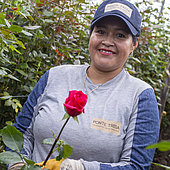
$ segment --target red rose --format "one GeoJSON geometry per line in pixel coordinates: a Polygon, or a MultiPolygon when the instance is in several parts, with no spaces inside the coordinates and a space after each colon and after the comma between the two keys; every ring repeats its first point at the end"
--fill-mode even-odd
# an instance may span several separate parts
{"type": "Polygon", "coordinates": [[[65,107],[67,112],[70,116],[74,117],[82,113],[83,112],[84,114],[84,108],[87,102],[87,95],[85,94],[81,91],[71,90],[73,91],[69,91],[69,95],[64,104],[65,107]]]}

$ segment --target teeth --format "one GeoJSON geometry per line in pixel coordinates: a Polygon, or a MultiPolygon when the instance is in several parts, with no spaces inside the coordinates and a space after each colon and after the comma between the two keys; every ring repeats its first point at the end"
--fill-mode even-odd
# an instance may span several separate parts
{"type": "Polygon", "coordinates": [[[99,51],[104,52],[110,54],[113,52],[102,50],[99,51]]]}

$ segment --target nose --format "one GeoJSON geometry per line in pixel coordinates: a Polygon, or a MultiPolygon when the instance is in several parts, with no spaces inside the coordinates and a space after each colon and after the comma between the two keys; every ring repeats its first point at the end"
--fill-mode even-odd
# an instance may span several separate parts
{"type": "Polygon", "coordinates": [[[115,45],[113,37],[108,35],[106,38],[105,36],[105,38],[102,42],[102,44],[108,47],[113,46],[115,45]]]}

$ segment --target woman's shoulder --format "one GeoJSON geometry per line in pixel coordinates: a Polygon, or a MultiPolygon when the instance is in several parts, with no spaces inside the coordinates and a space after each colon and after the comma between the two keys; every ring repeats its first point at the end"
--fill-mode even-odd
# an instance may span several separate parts
{"type": "Polygon", "coordinates": [[[126,83],[129,84],[129,87],[130,85],[132,89],[135,89],[140,93],[147,89],[153,89],[151,85],[143,80],[132,75],[131,75],[127,72],[126,71],[127,75],[126,73],[127,77],[126,75],[127,79],[128,82],[126,83]]]}
{"type": "Polygon", "coordinates": [[[88,66],[82,65],[77,65],[65,64],[67,65],[63,65],[52,67],[50,70],[50,72],[52,72],[56,74],[57,73],[68,73],[72,72],[79,71],[87,67],[88,66]]]}
{"type": "Polygon", "coordinates": [[[48,82],[50,82],[50,84],[54,83],[55,84],[61,82],[59,83],[64,82],[69,80],[71,81],[77,79],[75,78],[79,79],[83,74],[86,70],[87,66],[85,65],[59,65],[61,66],[56,66],[51,68],[49,71],[48,82]]]}

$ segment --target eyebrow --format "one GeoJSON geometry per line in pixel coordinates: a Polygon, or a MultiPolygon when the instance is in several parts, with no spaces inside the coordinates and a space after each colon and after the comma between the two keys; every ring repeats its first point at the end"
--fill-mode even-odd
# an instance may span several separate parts
{"type": "MultiPolygon", "coordinates": [[[[123,31],[127,33],[130,34],[130,32],[126,29],[118,27],[114,29],[116,30],[120,31],[118,30],[123,31]]],[[[106,28],[106,26],[101,24],[96,25],[97,28],[106,28]]]]}

